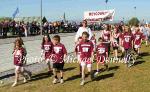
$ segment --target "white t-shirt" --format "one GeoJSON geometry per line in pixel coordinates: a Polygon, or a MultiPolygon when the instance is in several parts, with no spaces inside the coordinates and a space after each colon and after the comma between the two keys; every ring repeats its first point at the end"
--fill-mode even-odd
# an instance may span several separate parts
{"type": "Polygon", "coordinates": [[[150,36],[150,28],[148,27],[144,28],[147,30],[147,35],[150,36]]]}
{"type": "Polygon", "coordinates": [[[140,29],[141,32],[146,36],[148,36],[148,34],[149,36],[148,31],[145,27],[141,26],[140,29]]]}
{"type": "Polygon", "coordinates": [[[90,28],[86,27],[87,28],[81,27],[80,27],[77,32],[75,38],[75,42],[77,42],[79,37],[81,37],[83,32],[88,32],[89,34],[89,41],[93,35],[90,28]]]}

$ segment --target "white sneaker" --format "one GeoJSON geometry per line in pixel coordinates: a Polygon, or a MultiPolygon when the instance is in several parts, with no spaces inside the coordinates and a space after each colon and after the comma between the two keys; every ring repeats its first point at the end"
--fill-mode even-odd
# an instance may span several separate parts
{"type": "Polygon", "coordinates": [[[14,82],[12,86],[13,87],[15,87],[17,84],[17,82],[14,82]]]}
{"type": "Polygon", "coordinates": [[[2,84],[5,82],[1,81],[0,82],[2,84]]]}
{"type": "Polygon", "coordinates": [[[131,67],[133,65],[130,64],[129,63],[127,67],[131,67]]]}
{"type": "Polygon", "coordinates": [[[60,79],[60,82],[61,84],[65,82],[64,81],[63,79],[60,79]]]}
{"type": "Polygon", "coordinates": [[[114,60],[118,61],[119,60],[118,57],[114,57],[114,60]]]}
{"type": "Polygon", "coordinates": [[[82,87],[85,83],[85,81],[83,79],[80,84],[82,87]]]}
{"type": "Polygon", "coordinates": [[[94,77],[96,77],[97,76],[99,72],[95,72],[97,73],[94,73],[94,77]]]}
{"type": "Polygon", "coordinates": [[[27,81],[27,79],[25,77],[23,82],[26,83],[27,81]]]}
{"type": "Polygon", "coordinates": [[[58,81],[58,79],[54,79],[53,82],[53,84],[56,84],[58,81]]]}

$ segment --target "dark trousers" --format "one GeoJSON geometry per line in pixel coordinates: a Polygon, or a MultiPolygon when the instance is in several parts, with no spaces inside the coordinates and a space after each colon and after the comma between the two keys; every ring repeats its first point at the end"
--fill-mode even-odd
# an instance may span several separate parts
{"type": "Polygon", "coordinates": [[[2,35],[2,28],[0,28],[0,35],[2,35]]]}
{"type": "Polygon", "coordinates": [[[7,36],[7,34],[8,28],[3,28],[3,32],[1,33],[3,33],[3,37],[6,38],[7,36]]]}

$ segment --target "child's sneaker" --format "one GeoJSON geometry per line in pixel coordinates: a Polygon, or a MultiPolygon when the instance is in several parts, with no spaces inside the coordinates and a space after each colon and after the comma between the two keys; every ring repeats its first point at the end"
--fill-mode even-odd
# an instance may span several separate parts
{"type": "Polygon", "coordinates": [[[95,72],[94,75],[95,78],[97,76],[99,72],[95,72]]]}
{"type": "Polygon", "coordinates": [[[59,80],[55,78],[53,81],[53,84],[56,84],[58,81],[59,80]]]}
{"type": "Polygon", "coordinates": [[[25,77],[23,82],[26,83],[27,81],[27,79],[25,77]]]}
{"type": "Polygon", "coordinates": [[[64,80],[62,79],[60,79],[60,83],[63,84],[64,82],[64,80]]]}
{"type": "Polygon", "coordinates": [[[85,81],[83,79],[80,84],[82,87],[85,83],[85,81]]]}
{"type": "Polygon", "coordinates": [[[17,84],[17,82],[14,82],[12,86],[13,87],[15,87],[17,84]]]}
{"type": "Polygon", "coordinates": [[[133,65],[129,64],[128,67],[131,67],[133,65]]]}

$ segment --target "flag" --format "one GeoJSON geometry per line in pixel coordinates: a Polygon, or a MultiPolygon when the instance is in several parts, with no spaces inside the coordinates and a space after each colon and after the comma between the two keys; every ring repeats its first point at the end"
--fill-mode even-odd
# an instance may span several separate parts
{"type": "Polygon", "coordinates": [[[19,12],[19,8],[17,7],[12,16],[13,18],[14,19],[19,12]]]}
{"type": "Polygon", "coordinates": [[[106,5],[108,2],[108,0],[105,0],[106,5]]]}
{"type": "Polygon", "coordinates": [[[136,6],[133,8],[136,9],[136,6]]]}

